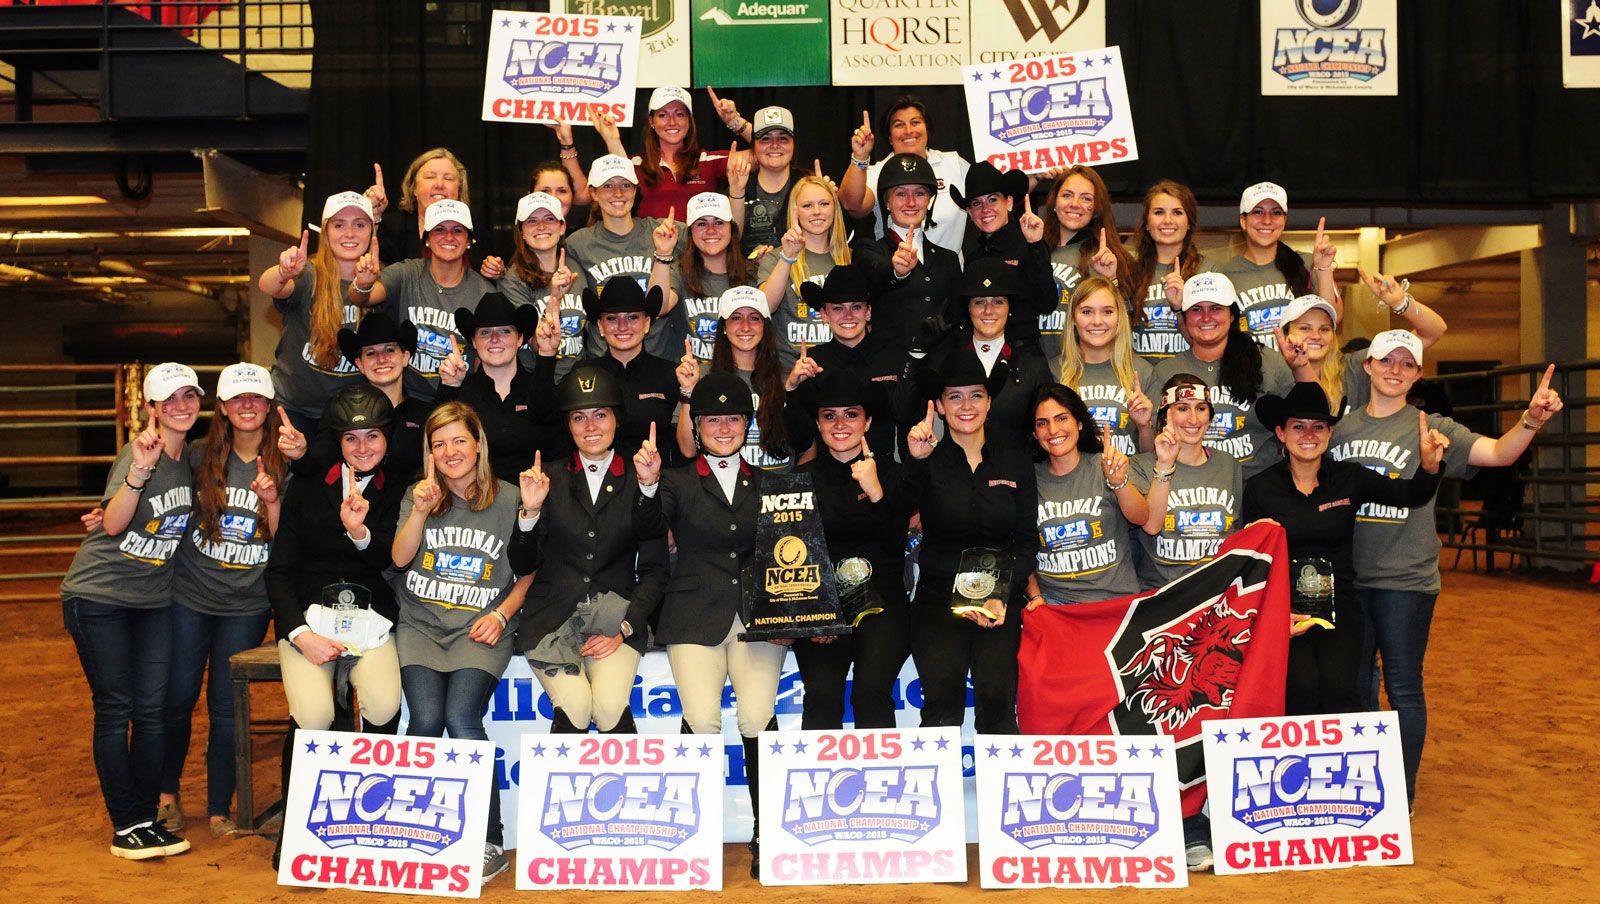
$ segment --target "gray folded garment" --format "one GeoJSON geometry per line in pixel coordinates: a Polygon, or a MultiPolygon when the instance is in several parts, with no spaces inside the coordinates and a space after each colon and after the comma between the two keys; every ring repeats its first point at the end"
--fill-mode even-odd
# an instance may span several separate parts
{"type": "Polygon", "coordinates": [[[620,633],[630,602],[615,592],[608,591],[599,595],[586,598],[579,603],[574,612],[563,625],[545,636],[537,646],[526,654],[530,667],[552,677],[563,671],[573,675],[580,674],[582,659],[581,650],[588,636],[595,635],[612,636],[620,633]]]}

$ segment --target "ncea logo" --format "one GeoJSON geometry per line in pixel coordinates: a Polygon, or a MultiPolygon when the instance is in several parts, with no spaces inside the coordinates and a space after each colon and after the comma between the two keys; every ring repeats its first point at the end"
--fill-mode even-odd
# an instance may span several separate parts
{"type": "Polygon", "coordinates": [[[623,44],[617,43],[528,39],[513,39],[510,44],[503,72],[504,83],[521,93],[572,94],[600,97],[619,86],[621,77],[623,44]]]}
{"type": "Polygon", "coordinates": [[[1291,83],[1307,80],[1367,82],[1384,72],[1387,67],[1386,28],[1348,28],[1359,13],[1360,0],[1296,0],[1295,9],[1308,27],[1276,29],[1272,70],[1291,83]]]}
{"type": "Polygon", "coordinates": [[[461,839],[467,780],[406,775],[388,775],[326,770],[316,776],[306,829],[331,849],[354,845],[403,849],[434,855],[461,839]]]}
{"type": "Polygon", "coordinates": [[[672,851],[699,829],[699,774],[656,774],[586,773],[550,773],[540,831],[567,851],[588,846],[625,847],[648,846],[672,851]]]}
{"type": "Polygon", "coordinates": [[[788,771],[782,814],[783,828],[808,845],[837,840],[872,840],[893,839],[914,844],[940,824],[941,805],[936,783],[938,768],[934,766],[883,766],[862,768],[802,769],[788,771]]]}
{"type": "Polygon", "coordinates": [[[1358,828],[1365,825],[1384,808],[1385,794],[1379,769],[1379,752],[1373,751],[1240,758],[1235,761],[1233,789],[1233,814],[1240,822],[1263,833],[1280,828],[1339,824],[1358,828]]]}
{"type": "Polygon", "coordinates": [[[1032,142],[1098,134],[1115,118],[1106,78],[1097,77],[1016,88],[997,89],[988,92],[989,130],[993,137],[1013,146],[1032,142]]]}
{"type": "Polygon", "coordinates": [[[1029,850],[1058,844],[1073,845],[1111,844],[1130,849],[1136,848],[1157,831],[1158,814],[1152,773],[1060,774],[1009,773],[1004,776],[1000,829],[1029,850]]]}

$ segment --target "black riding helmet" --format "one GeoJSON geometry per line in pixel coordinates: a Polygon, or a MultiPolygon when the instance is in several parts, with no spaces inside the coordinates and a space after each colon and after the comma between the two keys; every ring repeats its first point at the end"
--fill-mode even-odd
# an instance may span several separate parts
{"type": "Polygon", "coordinates": [[[623,392],[617,377],[607,369],[597,366],[577,366],[562,380],[556,389],[556,401],[558,410],[564,413],[578,410],[598,408],[610,408],[620,412],[624,406],[623,392]]]}
{"type": "Polygon", "coordinates": [[[893,223],[888,211],[888,194],[892,188],[903,185],[924,185],[930,193],[929,210],[924,223],[925,228],[931,228],[936,225],[933,219],[932,208],[939,191],[938,178],[930,162],[924,157],[912,154],[897,153],[886,160],[881,169],[874,189],[876,198],[886,229],[891,228],[893,223]]]}
{"type": "Polygon", "coordinates": [[[322,421],[325,427],[336,437],[348,431],[372,429],[380,429],[387,435],[393,422],[394,408],[388,397],[379,389],[364,382],[343,387],[332,396],[326,405],[322,421]]]}

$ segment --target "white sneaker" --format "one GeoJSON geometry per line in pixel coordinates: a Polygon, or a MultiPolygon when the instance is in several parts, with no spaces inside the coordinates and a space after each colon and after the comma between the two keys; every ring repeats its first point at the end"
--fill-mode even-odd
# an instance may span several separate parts
{"type": "Polygon", "coordinates": [[[1214,866],[1214,856],[1212,850],[1207,842],[1200,841],[1189,844],[1186,848],[1186,861],[1188,872],[1211,872],[1214,866]]]}
{"type": "Polygon", "coordinates": [[[491,843],[485,843],[482,872],[482,883],[487,883],[508,869],[509,863],[503,849],[498,845],[491,843]]]}

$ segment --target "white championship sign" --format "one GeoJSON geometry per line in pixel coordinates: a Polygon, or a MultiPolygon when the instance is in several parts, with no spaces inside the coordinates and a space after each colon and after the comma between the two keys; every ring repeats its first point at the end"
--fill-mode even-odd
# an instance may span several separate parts
{"type": "Polygon", "coordinates": [[[283,824],[283,845],[278,876],[279,884],[477,898],[479,894],[495,748],[491,742],[397,737],[301,729],[295,735],[296,746],[283,824]]]}
{"type": "Polygon", "coordinates": [[[1003,170],[1015,169],[1033,173],[1080,164],[1097,166],[1138,159],[1137,145],[1119,47],[1110,47],[1049,56],[965,66],[962,73],[975,156],[1003,170]]]}
{"type": "Polygon", "coordinates": [[[565,15],[496,10],[492,14],[485,74],[481,119],[493,122],[511,122],[592,124],[591,105],[601,105],[615,116],[620,127],[631,127],[635,105],[642,20],[635,16],[565,15]]]}
{"type": "Polygon", "coordinates": [[[723,749],[720,735],[561,735],[527,734],[521,738],[517,889],[720,890],[722,886],[723,749]]]}
{"type": "Polygon", "coordinates": [[[761,880],[764,885],[800,885],[962,882],[966,879],[965,822],[960,731],[959,727],[846,731],[762,732],[759,748],[761,784],[761,880]]]}
{"type": "Polygon", "coordinates": [[[1414,862],[1397,714],[1391,711],[1306,717],[1211,720],[1204,725],[1204,748],[1216,873],[1223,874],[1407,864],[1414,862]]]}
{"type": "Polygon", "coordinates": [[[979,867],[982,888],[1079,887],[1187,887],[1176,749],[1169,735],[1143,736],[1018,736],[978,735],[975,747],[978,790],[979,867]]]}

